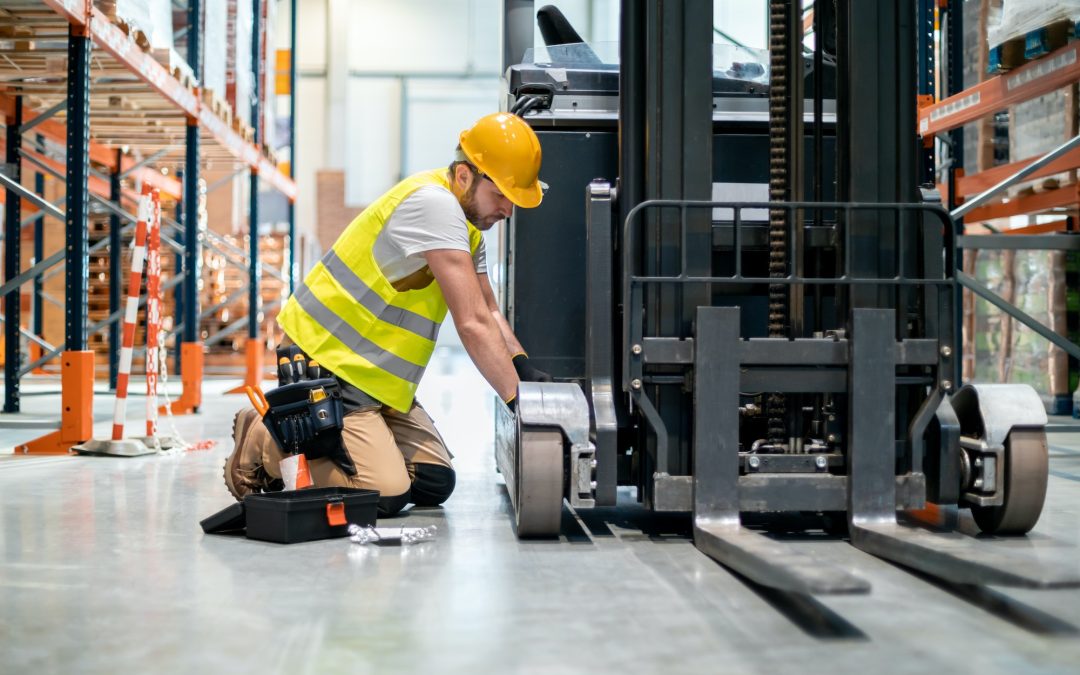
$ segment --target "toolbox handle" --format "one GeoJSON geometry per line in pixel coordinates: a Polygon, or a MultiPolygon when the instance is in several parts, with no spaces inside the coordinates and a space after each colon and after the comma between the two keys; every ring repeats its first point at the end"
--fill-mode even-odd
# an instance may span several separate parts
{"type": "Polygon", "coordinates": [[[330,526],[341,526],[346,525],[345,509],[345,505],[343,501],[332,501],[326,504],[326,508],[327,520],[330,526]]]}

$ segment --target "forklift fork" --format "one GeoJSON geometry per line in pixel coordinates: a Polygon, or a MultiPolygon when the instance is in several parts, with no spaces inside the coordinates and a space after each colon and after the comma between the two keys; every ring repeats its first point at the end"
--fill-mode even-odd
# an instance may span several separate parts
{"type": "MultiPolygon", "coordinates": [[[[1078,585],[1080,578],[1073,569],[1040,565],[1037,561],[990,548],[958,533],[933,533],[897,523],[897,478],[895,474],[895,385],[894,310],[882,309],[854,309],[848,368],[849,420],[848,515],[852,544],[871,554],[954,583],[1001,585],[1040,588],[1078,585]]],[[[698,307],[694,362],[695,427],[693,516],[695,545],[715,560],[758,583],[790,592],[812,594],[866,593],[871,585],[845,570],[821,562],[742,526],[740,519],[738,421],[739,350],[731,348],[739,341],[740,309],[730,307],[698,307]]]]}

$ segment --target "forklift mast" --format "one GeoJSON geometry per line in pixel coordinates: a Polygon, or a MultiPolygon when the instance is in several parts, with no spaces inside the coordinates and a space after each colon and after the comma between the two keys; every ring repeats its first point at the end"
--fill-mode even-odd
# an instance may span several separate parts
{"type": "Polygon", "coordinates": [[[916,7],[901,0],[843,0],[815,4],[813,49],[804,48],[802,2],[769,1],[769,51],[713,46],[713,3],[623,0],[617,63],[586,42],[556,7],[506,0],[504,18],[505,105],[535,128],[543,150],[542,177],[552,185],[541,207],[514,213],[504,236],[502,292],[505,313],[533,360],[558,382],[520,384],[517,415],[501,408],[496,421],[496,458],[512,499],[518,536],[557,536],[563,499],[574,508],[616,505],[623,485],[650,510],[690,513],[697,548],[758,583],[798,593],[865,592],[870,586],[856,575],[798,555],[742,522],[792,513],[847,533],[855,547],[955,582],[1044,586],[1078,582],[1071,573],[985,553],[974,540],[948,543],[896,519],[929,503],[968,509],[983,532],[1020,535],[1035,527],[1046,488],[1045,412],[1035,391],[1020,385],[957,385],[953,223],[932,190],[919,189],[918,176],[926,174],[916,132],[916,7]],[[534,16],[547,45],[532,46],[534,16]]]}

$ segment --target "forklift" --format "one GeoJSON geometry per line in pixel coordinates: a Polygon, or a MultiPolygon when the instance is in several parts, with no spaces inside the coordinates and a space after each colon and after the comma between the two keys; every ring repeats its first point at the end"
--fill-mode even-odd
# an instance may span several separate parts
{"type": "Polygon", "coordinates": [[[575,510],[615,505],[618,486],[631,486],[648,510],[691,514],[695,546],[720,563],[763,586],[803,594],[867,593],[871,585],[855,573],[812,558],[749,523],[796,514],[843,533],[860,550],[950,582],[1044,588],[1079,584],[1077,571],[1044,565],[961,534],[915,527],[897,515],[935,507],[968,509],[986,535],[1022,536],[1035,526],[1043,509],[1048,475],[1047,417],[1038,394],[1025,384],[959,384],[955,227],[936,190],[917,181],[926,158],[916,133],[916,33],[914,4],[897,0],[839,0],[815,3],[813,49],[805,47],[802,2],[769,1],[769,50],[714,44],[712,2],[622,1],[618,57],[584,41],[557,8],[520,0],[504,1],[505,108],[523,116],[539,136],[549,192],[539,208],[514,212],[501,247],[501,302],[516,335],[530,348],[530,360],[556,377],[553,383],[521,383],[516,414],[501,406],[496,415],[496,462],[508,488],[518,537],[558,536],[564,499],[575,510]],[[534,16],[546,45],[532,47],[534,16]]]}

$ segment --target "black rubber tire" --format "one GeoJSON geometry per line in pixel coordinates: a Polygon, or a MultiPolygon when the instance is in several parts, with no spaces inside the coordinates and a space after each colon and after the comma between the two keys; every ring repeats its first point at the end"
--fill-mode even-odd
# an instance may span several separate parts
{"type": "Polygon", "coordinates": [[[972,514],[976,523],[984,533],[999,535],[1022,535],[1030,531],[1036,524],[1041,514],[1045,500],[1048,475],[1048,448],[1045,432],[1041,429],[1016,429],[1011,432],[1005,441],[1004,502],[1001,506],[971,506],[972,514]]]}

